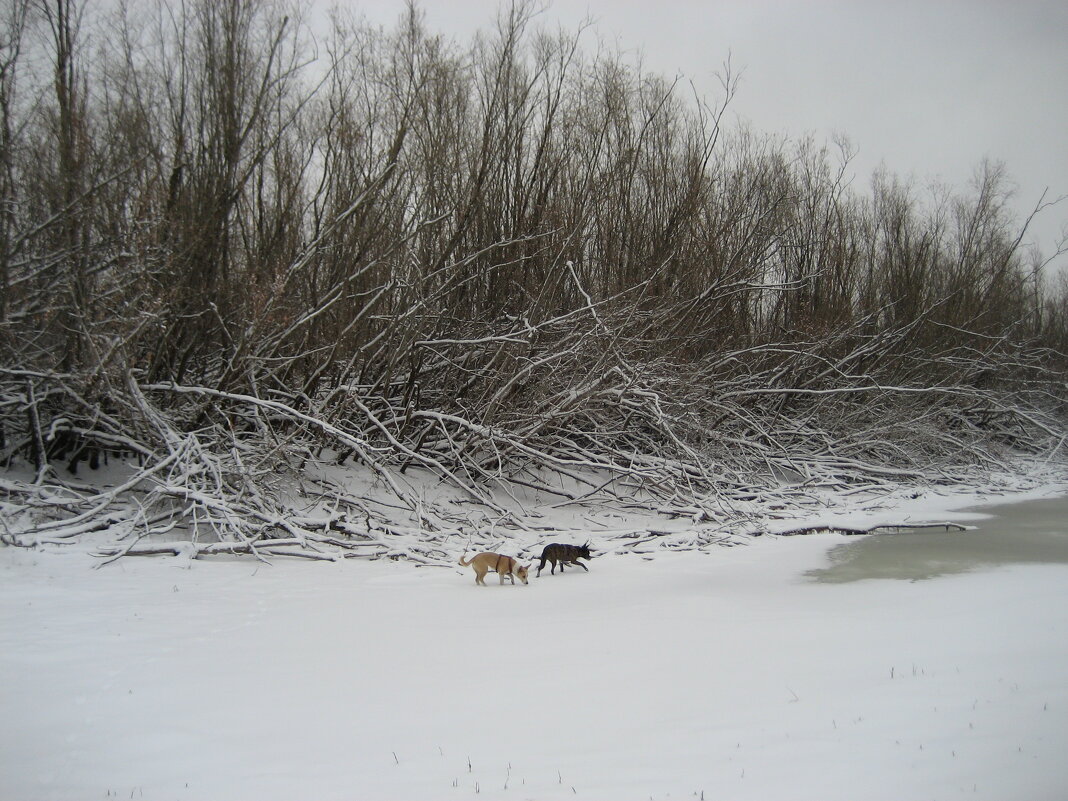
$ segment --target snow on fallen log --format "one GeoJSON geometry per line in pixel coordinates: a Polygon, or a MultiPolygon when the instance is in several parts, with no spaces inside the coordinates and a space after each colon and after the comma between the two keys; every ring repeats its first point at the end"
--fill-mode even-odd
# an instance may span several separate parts
{"type": "Polygon", "coordinates": [[[853,527],[828,523],[769,532],[775,536],[787,537],[826,533],[833,533],[851,536],[862,536],[883,533],[905,532],[929,530],[965,532],[973,528],[950,522],[931,522],[922,523],[881,524],[866,528],[858,527],[853,527]]]}

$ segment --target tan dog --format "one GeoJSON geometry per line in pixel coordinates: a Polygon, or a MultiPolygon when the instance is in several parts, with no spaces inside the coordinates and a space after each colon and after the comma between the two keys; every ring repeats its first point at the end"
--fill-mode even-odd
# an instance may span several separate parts
{"type": "Polygon", "coordinates": [[[529,567],[520,564],[512,557],[490,552],[484,552],[478,554],[467,562],[462,555],[458,563],[463,566],[472,566],[476,575],[475,582],[485,587],[484,576],[491,570],[497,573],[502,586],[506,575],[514,586],[516,575],[524,584],[528,584],[527,576],[529,567]]]}

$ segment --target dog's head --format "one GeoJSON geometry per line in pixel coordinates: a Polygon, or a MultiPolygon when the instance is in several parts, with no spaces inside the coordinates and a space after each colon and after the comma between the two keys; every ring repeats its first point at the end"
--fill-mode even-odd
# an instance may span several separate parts
{"type": "Polygon", "coordinates": [[[584,558],[588,560],[592,559],[590,552],[590,545],[588,541],[587,543],[579,547],[579,551],[578,558],[584,558]]]}
{"type": "Polygon", "coordinates": [[[520,579],[523,584],[528,584],[528,570],[533,565],[521,565],[517,563],[515,569],[515,575],[520,579]]]}

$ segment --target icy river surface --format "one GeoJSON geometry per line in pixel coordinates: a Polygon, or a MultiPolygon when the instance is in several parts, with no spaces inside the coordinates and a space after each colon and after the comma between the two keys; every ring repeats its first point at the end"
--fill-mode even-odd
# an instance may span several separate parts
{"type": "Polygon", "coordinates": [[[984,507],[965,531],[938,529],[905,529],[858,538],[833,547],[828,553],[828,566],[808,571],[807,576],[820,582],[839,583],[875,578],[917,581],[949,575],[979,571],[1010,565],[1068,564],[1068,497],[1059,497],[993,507],[984,507]]]}

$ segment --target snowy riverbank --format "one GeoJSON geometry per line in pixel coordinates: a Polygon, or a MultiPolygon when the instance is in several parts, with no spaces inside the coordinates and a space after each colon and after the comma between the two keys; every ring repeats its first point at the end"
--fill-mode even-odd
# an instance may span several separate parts
{"type": "MultiPolygon", "coordinates": [[[[532,579],[530,586],[476,588],[469,570],[353,560],[332,564],[279,559],[271,566],[247,559],[128,558],[98,570],[87,553],[0,548],[0,797],[7,799],[421,799],[728,799],[1063,798],[1068,786],[1063,757],[1068,738],[1068,572],[1063,565],[1009,567],[921,582],[864,581],[828,586],[805,578],[844,537],[825,533],[810,537],[759,537],[742,547],[597,558],[583,571],[532,579]]],[[[895,519],[975,519],[953,510],[990,497],[954,495],[896,503],[895,519]]],[[[1026,496],[1041,497],[1064,488],[1034,487],[1026,496]]],[[[849,519],[862,525],[879,522],[871,512],[849,519]]]]}

